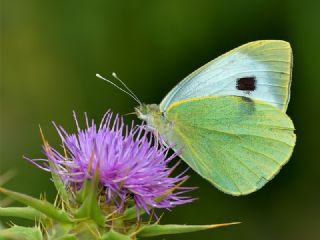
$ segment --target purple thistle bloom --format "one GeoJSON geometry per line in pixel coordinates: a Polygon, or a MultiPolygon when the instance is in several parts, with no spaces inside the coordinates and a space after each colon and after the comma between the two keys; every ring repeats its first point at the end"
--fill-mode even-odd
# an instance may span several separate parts
{"type": "Polygon", "coordinates": [[[155,138],[151,132],[146,130],[144,125],[134,127],[133,122],[131,128],[123,123],[123,118],[117,115],[112,122],[112,112],[108,111],[104,116],[98,128],[92,119],[90,124],[85,114],[86,125],[86,129],[80,129],[75,113],[74,116],[77,127],[77,132],[73,134],[69,134],[60,126],[54,125],[58,132],[62,141],[65,154],[61,154],[49,145],[43,147],[46,156],[49,160],[41,159],[32,159],[31,162],[43,169],[47,171],[53,171],[60,175],[65,184],[77,190],[81,187],[86,178],[92,178],[95,168],[99,167],[99,172],[100,186],[103,187],[108,202],[112,201],[121,209],[127,199],[131,197],[135,202],[137,208],[144,208],[148,214],[150,208],[170,208],[182,204],[191,202],[193,199],[181,195],[193,188],[176,186],[187,178],[184,172],[175,177],[171,177],[172,169],[168,167],[168,163],[178,154],[167,156],[169,149],[161,143],[155,144],[155,138]],[[50,161],[55,164],[56,169],[50,168],[47,162],[50,161]],[[43,162],[39,165],[38,161],[43,162]]]}

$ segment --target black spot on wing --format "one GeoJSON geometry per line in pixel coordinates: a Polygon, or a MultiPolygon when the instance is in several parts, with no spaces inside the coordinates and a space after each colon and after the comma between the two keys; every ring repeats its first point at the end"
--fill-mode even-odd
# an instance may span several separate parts
{"type": "Polygon", "coordinates": [[[254,105],[254,102],[251,98],[243,96],[240,96],[241,100],[248,103],[253,103],[254,105]]]}
{"type": "Polygon", "coordinates": [[[255,103],[254,102],[251,98],[243,96],[238,97],[241,99],[242,103],[240,106],[240,110],[242,114],[248,114],[246,115],[250,114],[249,115],[254,113],[256,109],[255,107],[255,103]]]}
{"type": "Polygon", "coordinates": [[[254,91],[256,88],[256,77],[254,76],[247,76],[249,77],[245,77],[239,78],[237,80],[236,87],[238,90],[245,91],[249,91],[247,92],[254,91]]]}

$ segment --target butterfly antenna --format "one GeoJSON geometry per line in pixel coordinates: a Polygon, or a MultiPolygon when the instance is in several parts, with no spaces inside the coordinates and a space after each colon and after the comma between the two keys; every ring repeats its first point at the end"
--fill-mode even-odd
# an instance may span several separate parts
{"type": "Polygon", "coordinates": [[[140,100],[130,88],[119,78],[115,72],[114,73],[113,71],[112,76],[116,79],[124,86],[126,90],[130,92],[136,99],[140,104],[141,106],[142,104],[140,100]]]}
{"type": "Polygon", "coordinates": [[[96,77],[100,78],[100,79],[105,81],[109,83],[121,91],[125,93],[135,100],[139,105],[142,105],[141,101],[133,94],[132,93],[127,91],[119,86],[113,82],[103,77],[99,74],[97,72],[96,77]]]}
{"type": "Polygon", "coordinates": [[[131,115],[136,115],[136,112],[132,112],[124,114],[123,113],[124,116],[131,115]]]}

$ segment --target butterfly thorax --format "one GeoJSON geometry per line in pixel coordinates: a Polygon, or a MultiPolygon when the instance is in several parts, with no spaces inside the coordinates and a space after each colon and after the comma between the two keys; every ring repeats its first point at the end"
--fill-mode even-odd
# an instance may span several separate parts
{"type": "Polygon", "coordinates": [[[168,132],[170,131],[172,127],[172,123],[166,119],[164,112],[160,111],[159,105],[155,104],[144,104],[135,108],[135,111],[137,115],[137,117],[146,122],[149,129],[154,131],[157,132],[168,132]]]}

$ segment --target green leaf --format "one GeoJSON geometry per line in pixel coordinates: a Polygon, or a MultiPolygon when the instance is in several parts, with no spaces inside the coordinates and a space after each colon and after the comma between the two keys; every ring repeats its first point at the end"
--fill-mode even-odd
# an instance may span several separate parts
{"type": "Polygon", "coordinates": [[[11,170],[7,172],[0,175],[0,186],[2,186],[11,179],[13,178],[14,174],[15,173],[11,170]]]}
{"type": "Polygon", "coordinates": [[[14,226],[8,229],[0,230],[0,239],[4,239],[23,240],[42,240],[42,234],[40,229],[36,227],[31,227],[14,226]]]}
{"type": "MultiPolygon", "coordinates": [[[[60,197],[67,203],[69,203],[68,193],[67,192],[63,183],[59,175],[57,174],[53,171],[51,171],[52,179],[54,183],[56,189],[60,197]]],[[[51,156],[52,154],[52,153],[47,141],[45,139],[44,135],[40,126],[39,125],[40,132],[44,146],[47,152],[49,152],[51,156]]],[[[49,165],[52,169],[57,170],[56,164],[54,162],[50,161],[48,161],[49,163],[49,165]]]]}
{"type": "MultiPolygon", "coordinates": [[[[57,174],[53,171],[51,171],[52,179],[54,183],[54,185],[57,191],[59,196],[68,204],[69,202],[68,194],[62,181],[59,175],[57,174]]],[[[49,166],[54,169],[56,169],[56,167],[54,163],[50,161],[49,162],[49,166]]]]}
{"type": "Polygon", "coordinates": [[[78,230],[74,228],[77,226],[74,224],[55,224],[54,226],[50,227],[49,231],[48,229],[46,230],[50,232],[48,240],[57,240],[64,237],[70,237],[70,235],[74,235],[69,233],[72,231],[76,232],[78,230]]]}
{"type": "Polygon", "coordinates": [[[75,236],[71,234],[68,234],[66,235],[56,239],[57,240],[77,240],[79,239],[75,236]]]}
{"type": "Polygon", "coordinates": [[[72,222],[72,221],[68,216],[65,211],[56,208],[50,203],[46,201],[42,200],[36,199],[27,195],[8,190],[0,187],[0,192],[7,195],[8,196],[13,199],[33,208],[50,217],[58,221],[65,222],[72,222]]]}
{"type": "Polygon", "coordinates": [[[239,224],[239,222],[236,222],[232,223],[219,224],[207,225],[172,225],[174,224],[166,225],[158,225],[160,224],[147,225],[143,226],[139,232],[137,234],[138,237],[148,237],[164,235],[169,234],[176,234],[192,232],[211,229],[215,228],[228,226],[230,225],[239,224]]]}
{"type": "Polygon", "coordinates": [[[42,213],[35,209],[30,207],[8,207],[4,208],[0,207],[0,216],[7,217],[16,217],[28,219],[33,220],[40,220],[45,218],[45,214],[44,216],[42,213]]]}
{"type": "MultiPolygon", "coordinates": [[[[134,207],[127,208],[124,212],[120,218],[120,219],[125,220],[130,220],[136,218],[137,218],[138,214],[137,216],[137,210],[136,206],[132,206],[134,207]]],[[[140,216],[146,213],[144,209],[142,208],[140,208],[139,211],[139,216],[140,216]]]]}
{"type": "Polygon", "coordinates": [[[88,195],[88,193],[90,189],[90,179],[86,179],[83,184],[81,189],[80,190],[76,192],[76,199],[78,203],[83,203],[87,197],[88,195]]]}
{"type": "Polygon", "coordinates": [[[95,221],[98,225],[103,226],[105,222],[105,218],[100,208],[97,198],[98,187],[99,183],[98,167],[97,165],[94,175],[95,176],[91,179],[86,179],[81,190],[80,197],[83,202],[81,206],[75,215],[78,218],[89,218],[95,221]]]}
{"type": "Polygon", "coordinates": [[[0,230],[4,229],[4,227],[1,221],[0,222],[0,230]]]}
{"type": "Polygon", "coordinates": [[[101,240],[129,240],[132,239],[128,236],[117,232],[111,229],[110,231],[102,236],[101,240]]]}

